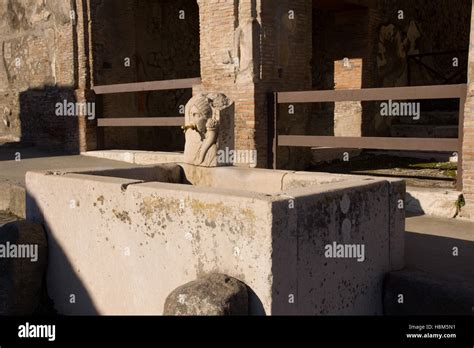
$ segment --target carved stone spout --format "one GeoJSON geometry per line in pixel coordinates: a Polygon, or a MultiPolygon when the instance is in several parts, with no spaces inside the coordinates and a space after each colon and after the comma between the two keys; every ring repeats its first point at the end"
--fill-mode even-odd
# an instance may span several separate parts
{"type": "Polygon", "coordinates": [[[188,124],[190,125],[186,125],[181,127],[183,130],[185,134],[186,134],[186,133],[189,129],[197,131],[197,126],[194,124],[188,124]]]}
{"type": "Polygon", "coordinates": [[[218,151],[227,147],[233,148],[233,104],[228,98],[221,94],[199,94],[190,99],[185,108],[185,126],[183,127],[186,142],[184,154],[184,162],[190,164],[207,167],[214,167],[228,164],[218,162],[218,151]]]}

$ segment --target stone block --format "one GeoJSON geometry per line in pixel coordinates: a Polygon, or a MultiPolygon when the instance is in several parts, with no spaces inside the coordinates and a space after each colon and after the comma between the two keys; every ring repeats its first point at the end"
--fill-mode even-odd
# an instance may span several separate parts
{"type": "MultiPolygon", "coordinates": [[[[128,173],[127,179],[118,177],[118,171],[84,171],[57,173],[31,172],[27,174],[27,217],[45,223],[51,246],[48,273],[48,290],[60,314],[162,314],[167,295],[179,286],[209,273],[225,274],[245,283],[249,290],[249,314],[356,314],[365,315],[382,313],[382,281],[384,274],[392,270],[391,253],[398,256],[400,244],[394,242],[391,249],[391,218],[402,219],[391,211],[392,190],[387,180],[345,176],[344,181],[310,185],[311,173],[293,176],[291,188],[282,189],[283,177],[292,172],[234,168],[202,168],[177,164],[189,180],[186,185],[173,182],[143,182],[143,167],[128,173]],[[70,293],[82,293],[81,301],[72,306],[67,299],[70,293]],[[327,246],[344,247],[343,255],[327,254],[327,246]],[[299,176],[305,179],[301,185],[296,184],[299,176]],[[355,255],[353,247],[363,254],[355,255]],[[70,208],[71,200],[78,204],[70,208]]],[[[400,226],[400,221],[394,221],[393,226],[400,226]]],[[[160,168],[149,167],[152,173],[160,168]]]]}
{"type": "Polygon", "coordinates": [[[406,204],[406,211],[412,214],[419,215],[428,215],[447,218],[453,218],[456,213],[456,206],[455,204],[461,193],[454,190],[445,190],[417,187],[409,187],[406,197],[405,206],[406,204]]]}
{"type": "Polygon", "coordinates": [[[248,297],[246,285],[234,278],[221,274],[210,274],[179,287],[168,296],[165,302],[164,311],[164,315],[189,316],[239,316],[248,314],[248,297]]]}

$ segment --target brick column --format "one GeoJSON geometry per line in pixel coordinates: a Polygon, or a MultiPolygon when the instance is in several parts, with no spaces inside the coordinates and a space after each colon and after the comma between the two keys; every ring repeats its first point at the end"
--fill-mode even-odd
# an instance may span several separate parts
{"type": "Polygon", "coordinates": [[[469,54],[468,81],[467,97],[466,100],[464,120],[464,136],[462,153],[463,169],[463,193],[466,201],[466,205],[463,209],[462,216],[469,218],[474,219],[474,3],[471,15],[471,28],[469,54]]]}
{"type": "Polygon", "coordinates": [[[310,89],[311,83],[310,65],[311,53],[311,0],[278,1],[268,0],[222,0],[218,1],[198,0],[200,11],[201,72],[202,84],[202,91],[224,93],[235,101],[235,149],[240,150],[257,150],[257,167],[266,167],[268,163],[268,150],[271,145],[268,140],[267,93],[279,90],[287,90],[310,89]],[[294,11],[295,19],[288,19],[289,11],[294,11]]]}
{"type": "MultiPolygon", "coordinates": [[[[262,0],[259,20],[262,29],[261,50],[262,54],[261,67],[261,78],[257,83],[257,101],[261,107],[256,110],[263,112],[266,93],[276,91],[295,91],[312,89],[312,70],[311,66],[312,52],[312,0],[262,0]]],[[[277,130],[279,134],[296,135],[311,135],[311,104],[294,104],[294,114],[290,114],[288,105],[281,105],[277,130]]],[[[278,147],[277,155],[277,168],[301,170],[307,169],[311,159],[310,148],[278,147]]],[[[267,119],[260,116],[257,120],[257,130],[266,129],[266,123],[258,121],[267,119]]],[[[260,132],[259,136],[263,136],[260,132]]]]}
{"type": "MultiPolygon", "coordinates": [[[[74,62],[77,73],[75,84],[75,97],[77,102],[95,102],[95,96],[91,89],[91,64],[92,64],[90,52],[91,52],[90,0],[75,0],[76,22],[74,32],[76,44],[74,62]]],[[[89,151],[97,149],[97,133],[96,120],[89,120],[85,117],[79,117],[78,122],[78,151],[89,151]]],[[[96,107],[96,117],[98,116],[96,107]]]]}
{"type": "MultiPolygon", "coordinates": [[[[373,29],[372,15],[375,11],[367,8],[340,12],[334,14],[333,40],[334,78],[334,90],[372,88],[373,48],[372,41],[373,29]]],[[[371,104],[357,101],[335,102],[334,119],[334,136],[352,136],[357,137],[371,135],[374,125],[371,104]]]]}
{"type": "Polygon", "coordinates": [[[260,150],[255,138],[255,93],[253,63],[256,52],[254,44],[255,32],[254,28],[255,22],[255,2],[248,0],[241,1],[233,0],[215,1],[199,0],[200,22],[201,72],[202,84],[201,88],[203,92],[217,92],[224,93],[235,102],[235,149],[242,150],[260,150]]]}

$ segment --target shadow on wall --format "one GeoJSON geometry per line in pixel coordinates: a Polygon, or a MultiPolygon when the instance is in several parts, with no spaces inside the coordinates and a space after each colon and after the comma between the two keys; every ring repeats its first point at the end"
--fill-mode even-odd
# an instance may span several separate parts
{"type": "Polygon", "coordinates": [[[284,217],[275,216],[274,226],[284,226],[284,234],[273,234],[278,237],[272,240],[273,254],[272,315],[382,315],[382,287],[384,273],[391,271],[390,239],[387,226],[394,226],[401,222],[401,217],[397,217],[397,223],[390,222],[390,214],[386,207],[394,201],[385,182],[374,183],[363,188],[344,192],[331,191],[305,196],[296,197],[294,203],[297,208],[288,210],[288,202],[282,202],[281,208],[292,212],[284,217]],[[334,254],[336,243],[363,248],[350,256],[334,254]],[[344,209],[342,202],[346,199],[349,203],[344,209]]]}
{"type": "MultiPolygon", "coordinates": [[[[328,2],[315,0],[313,12],[313,59],[312,66],[314,90],[323,90],[359,88],[416,86],[465,83],[467,74],[465,64],[469,42],[469,15],[471,11],[471,1],[467,0],[454,1],[441,1],[435,4],[425,0],[409,1],[400,1],[399,5],[389,2],[368,8],[342,1],[334,1],[328,2]],[[429,54],[421,59],[408,59],[408,55],[429,54]],[[459,65],[453,68],[453,55],[459,58],[459,65]],[[401,7],[405,18],[399,19],[396,15],[401,7]],[[342,64],[345,57],[347,64],[342,64]]],[[[334,109],[334,103],[325,103],[313,104],[313,122],[310,134],[328,136],[352,136],[360,131],[363,136],[393,136],[393,125],[424,125],[428,124],[457,125],[457,116],[452,120],[447,120],[444,114],[435,119],[437,113],[445,111],[458,113],[458,105],[456,100],[430,100],[421,102],[421,111],[425,114],[423,122],[412,122],[408,119],[400,118],[384,118],[380,116],[380,102],[350,102],[338,103],[334,109]],[[337,135],[332,132],[335,126],[337,135]]]]}
{"type": "Polygon", "coordinates": [[[49,296],[54,293],[57,286],[68,288],[69,297],[62,299],[61,304],[57,300],[57,296],[53,296],[56,300],[54,304],[55,310],[61,315],[97,315],[99,314],[92,300],[79,275],[80,270],[75,270],[72,266],[68,256],[64,252],[59,244],[51,234],[47,221],[43,221],[43,215],[35,210],[37,209],[36,199],[27,193],[27,199],[26,216],[28,220],[40,223],[43,223],[47,236],[48,250],[48,262],[46,273],[46,285],[49,296]],[[62,279],[61,284],[49,284],[50,275],[55,272],[60,272],[61,274],[55,276],[57,280],[58,276],[62,279]],[[57,267],[49,262],[52,258],[62,267],[57,267]],[[38,217],[37,219],[31,219],[32,215],[38,217]]]}
{"type": "MultiPolygon", "coordinates": [[[[102,85],[192,78],[200,76],[199,9],[197,1],[181,0],[105,0],[91,2],[91,26],[92,50],[94,64],[92,68],[94,85],[102,85]],[[129,58],[129,66],[124,66],[124,57],[129,58]]],[[[101,117],[108,118],[131,117],[179,117],[181,108],[192,96],[191,89],[184,90],[151,91],[105,95],[100,97],[101,117]]],[[[99,145],[100,150],[127,149],[151,151],[182,151],[184,147],[184,137],[180,127],[107,127],[100,130],[103,139],[99,145]]]]}
{"type": "MultiPolygon", "coordinates": [[[[42,223],[45,229],[48,240],[48,260],[54,260],[54,264],[48,262],[46,276],[47,291],[50,298],[54,299],[54,309],[61,315],[101,315],[96,307],[92,298],[88,290],[81,279],[81,273],[87,274],[87,270],[76,269],[72,266],[71,257],[88,257],[88,255],[67,255],[60,244],[54,237],[50,227],[42,212],[38,210],[38,205],[36,199],[31,195],[27,193],[27,200],[26,215],[29,220],[35,222],[42,223]],[[63,295],[68,293],[68,297],[63,295]],[[60,303],[57,299],[61,299],[60,303]],[[49,280],[54,279],[54,282],[49,280]]],[[[249,300],[249,315],[262,316],[266,315],[264,307],[258,295],[247,285],[249,300]]],[[[102,277],[106,278],[108,274],[104,273],[102,277]]],[[[105,286],[114,287],[113,283],[105,286]]]]}
{"type": "MultiPolygon", "coordinates": [[[[313,48],[312,59],[312,86],[313,90],[330,90],[334,89],[334,60],[330,51],[331,42],[330,37],[327,33],[329,27],[333,16],[326,11],[313,9],[312,20],[312,33],[313,48]]],[[[312,109],[313,121],[311,124],[311,135],[334,136],[334,103],[312,103],[312,109]]]]}
{"type": "MultiPolygon", "coordinates": [[[[368,29],[368,8],[346,4],[341,1],[334,5],[326,3],[316,4],[312,13],[312,57],[311,64],[312,84],[311,89],[316,91],[365,88],[370,86],[368,62],[369,43],[366,38],[368,29]]],[[[298,120],[286,110],[287,106],[281,109],[281,118],[278,126],[280,134],[295,135],[334,136],[357,136],[365,131],[366,125],[372,124],[369,114],[372,105],[358,102],[325,102],[323,103],[311,103],[305,104],[310,110],[311,115],[303,130],[299,128],[298,120]]],[[[292,159],[286,163],[281,162],[284,169],[303,170],[309,170],[309,166],[301,167],[297,166],[301,161],[296,157],[301,155],[300,148],[280,147],[278,150],[283,158],[288,157],[292,159]]],[[[296,111],[296,115],[300,112],[296,111]]]]}
{"type": "Polygon", "coordinates": [[[28,144],[41,149],[56,151],[72,154],[77,154],[80,152],[79,131],[79,119],[75,111],[76,101],[75,93],[73,88],[50,86],[46,86],[39,89],[29,89],[21,93],[19,97],[21,130],[21,143],[28,144]],[[63,116],[69,113],[74,114],[70,116],[63,116]]]}
{"type": "MultiPolygon", "coordinates": [[[[313,90],[355,89],[372,87],[372,81],[369,61],[373,43],[369,41],[369,15],[368,8],[340,4],[340,7],[330,8],[321,7],[313,9],[313,59],[312,63],[313,85],[313,90]]],[[[312,125],[313,135],[330,136],[345,136],[362,133],[364,135],[369,135],[373,133],[373,124],[372,113],[373,103],[362,102],[322,103],[313,104],[313,115],[317,115],[312,125]]]]}

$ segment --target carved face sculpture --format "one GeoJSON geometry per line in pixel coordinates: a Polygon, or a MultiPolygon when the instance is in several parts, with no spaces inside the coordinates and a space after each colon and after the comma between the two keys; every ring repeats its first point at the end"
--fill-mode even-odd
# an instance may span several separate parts
{"type": "Polygon", "coordinates": [[[206,133],[206,125],[208,120],[212,118],[212,110],[208,99],[202,96],[196,96],[191,99],[187,106],[186,111],[186,122],[192,124],[196,126],[198,131],[202,134],[206,133]]]}

